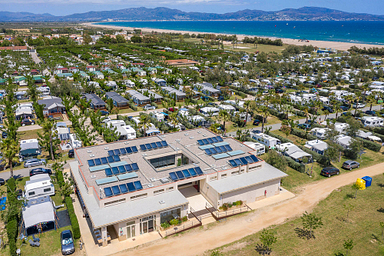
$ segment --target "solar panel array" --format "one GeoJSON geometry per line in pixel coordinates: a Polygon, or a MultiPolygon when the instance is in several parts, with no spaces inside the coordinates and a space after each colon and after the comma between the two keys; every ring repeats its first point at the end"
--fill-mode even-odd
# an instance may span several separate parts
{"type": "Polygon", "coordinates": [[[131,146],[133,147],[129,147],[121,148],[113,150],[109,150],[108,153],[109,156],[118,155],[118,156],[120,155],[124,155],[128,154],[137,153],[138,151],[137,147],[135,146],[131,146]]]}
{"type": "Polygon", "coordinates": [[[259,161],[259,160],[256,156],[252,155],[248,156],[235,159],[229,160],[229,163],[233,166],[231,167],[236,167],[240,166],[254,163],[259,161]]]}
{"type": "Polygon", "coordinates": [[[210,148],[205,149],[206,154],[208,155],[212,155],[216,154],[225,153],[229,151],[232,151],[232,148],[228,145],[224,145],[226,146],[222,146],[210,148]]]}
{"type": "Polygon", "coordinates": [[[185,170],[173,172],[169,173],[170,177],[173,181],[176,181],[186,179],[193,177],[200,176],[204,174],[199,166],[194,168],[186,169],[185,170]]]}
{"type": "Polygon", "coordinates": [[[140,149],[143,151],[145,151],[150,150],[163,148],[168,146],[168,143],[165,141],[159,141],[157,142],[149,143],[140,145],[140,149]]]}
{"type": "Polygon", "coordinates": [[[106,176],[109,177],[115,175],[123,174],[129,172],[131,172],[139,170],[137,163],[131,163],[133,164],[129,164],[121,165],[116,167],[106,168],[105,171],[106,176]]]}
{"type": "Polygon", "coordinates": [[[104,189],[104,193],[106,197],[116,196],[118,195],[127,193],[143,189],[142,185],[140,181],[134,181],[136,182],[132,182],[124,184],[117,185],[110,187],[105,187],[104,189]]]}
{"type": "Polygon", "coordinates": [[[202,139],[197,141],[200,146],[216,143],[221,142],[224,140],[219,136],[215,136],[217,137],[206,138],[208,139],[202,139]]]}
{"type": "Polygon", "coordinates": [[[93,167],[95,166],[102,165],[110,163],[118,162],[121,161],[119,156],[118,155],[115,155],[111,156],[105,157],[93,159],[88,160],[88,163],[89,167],[93,167]]]}

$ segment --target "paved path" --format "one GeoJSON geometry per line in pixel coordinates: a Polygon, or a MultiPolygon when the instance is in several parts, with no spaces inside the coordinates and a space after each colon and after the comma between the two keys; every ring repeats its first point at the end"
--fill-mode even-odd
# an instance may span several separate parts
{"type": "MultiPolygon", "coordinates": [[[[373,166],[336,176],[306,185],[300,194],[293,198],[274,205],[263,208],[249,214],[236,218],[230,219],[225,222],[219,223],[215,226],[206,230],[195,229],[188,233],[175,237],[170,237],[156,242],[150,245],[132,250],[132,254],[136,256],[159,255],[201,255],[207,250],[215,248],[233,242],[270,226],[284,223],[289,218],[294,218],[299,216],[306,211],[311,211],[320,201],[324,199],[334,190],[338,188],[355,182],[357,178],[365,176],[373,176],[378,175],[384,172],[384,162],[373,166]]],[[[126,251],[116,254],[121,256],[129,254],[126,251]]]]}

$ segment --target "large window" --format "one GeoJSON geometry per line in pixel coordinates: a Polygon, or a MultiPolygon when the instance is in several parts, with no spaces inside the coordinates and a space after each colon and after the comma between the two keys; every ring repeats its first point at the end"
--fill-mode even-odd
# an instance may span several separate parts
{"type": "Polygon", "coordinates": [[[180,218],[181,212],[181,208],[177,208],[179,209],[175,209],[168,211],[160,213],[160,223],[168,222],[173,219],[178,218],[180,218]]]}
{"type": "Polygon", "coordinates": [[[156,168],[160,168],[172,165],[175,165],[175,155],[170,155],[172,156],[166,156],[158,158],[152,159],[150,159],[151,164],[156,168]]]}

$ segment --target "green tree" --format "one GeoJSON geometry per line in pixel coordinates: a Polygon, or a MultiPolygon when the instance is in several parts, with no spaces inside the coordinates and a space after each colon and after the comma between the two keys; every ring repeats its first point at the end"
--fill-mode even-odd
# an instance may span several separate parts
{"type": "Polygon", "coordinates": [[[144,137],[146,136],[146,132],[147,130],[150,126],[151,121],[149,115],[143,114],[141,116],[140,114],[139,126],[141,127],[143,131],[143,135],[144,137]]]}
{"type": "Polygon", "coordinates": [[[346,249],[346,256],[348,256],[350,250],[351,251],[353,249],[354,245],[354,243],[352,239],[346,239],[348,240],[344,240],[344,244],[343,245],[344,249],[346,249]]]}
{"type": "Polygon", "coordinates": [[[230,115],[228,111],[222,109],[222,110],[219,111],[219,117],[223,122],[223,130],[222,128],[223,134],[225,134],[226,130],[226,122],[231,120],[231,119],[230,115]]]}
{"type": "Polygon", "coordinates": [[[280,155],[274,150],[269,150],[268,153],[266,160],[267,163],[273,166],[278,169],[283,170],[281,171],[286,171],[287,166],[287,162],[286,162],[285,158],[280,155]]]}
{"type": "Polygon", "coordinates": [[[256,250],[259,254],[264,255],[269,255],[272,251],[272,245],[277,242],[277,238],[272,230],[268,230],[264,229],[263,230],[260,235],[260,238],[261,244],[257,244],[256,246],[256,250]]]}
{"type": "Polygon", "coordinates": [[[308,214],[306,210],[305,212],[301,218],[303,226],[303,228],[309,230],[308,239],[313,238],[315,238],[314,234],[313,236],[313,231],[318,228],[321,228],[323,225],[322,218],[320,217],[318,217],[313,213],[308,214]]]}
{"type": "Polygon", "coordinates": [[[49,158],[51,158],[51,160],[54,160],[56,156],[56,152],[58,149],[61,141],[58,137],[58,133],[56,127],[56,121],[46,118],[41,122],[39,123],[43,130],[43,133],[38,132],[38,139],[40,147],[44,149],[49,152],[49,158]]]}
{"type": "Polygon", "coordinates": [[[355,195],[354,197],[356,200],[357,196],[357,192],[362,189],[363,189],[363,187],[364,185],[360,183],[355,182],[352,186],[352,188],[355,192],[355,195]]]}
{"type": "Polygon", "coordinates": [[[5,158],[7,163],[8,163],[10,170],[10,177],[13,178],[13,164],[18,162],[18,158],[17,155],[19,152],[19,146],[17,141],[10,137],[7,137],[0,142],[0,147],[2,154],[3,158],[5,158]]]}

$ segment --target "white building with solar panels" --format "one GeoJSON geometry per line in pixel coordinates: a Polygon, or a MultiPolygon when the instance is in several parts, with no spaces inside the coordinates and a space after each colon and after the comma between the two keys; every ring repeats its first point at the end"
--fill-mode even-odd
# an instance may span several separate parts
{"type": "Polygon", "coordinates": [[[232,203],[240,200],[245,204],[279,194],[280,190],[280,181],[286,174],[257,158],[256,153],[253,149],[232,138],[223,138],[208,130],[201,128],[190,130],[88,147],[75,149],[75,157],[77,161],[70,163],[71,173],[75,182],[77,194],[85,212],[90,217],[91,231],[101,235],[95,239],[106,246],[110,239],[126,240],[160,229],[160,225],[173,219],[188,218],[210,214],[206,208],[213,212],[218,210],[224,203],[232,203]]]}

